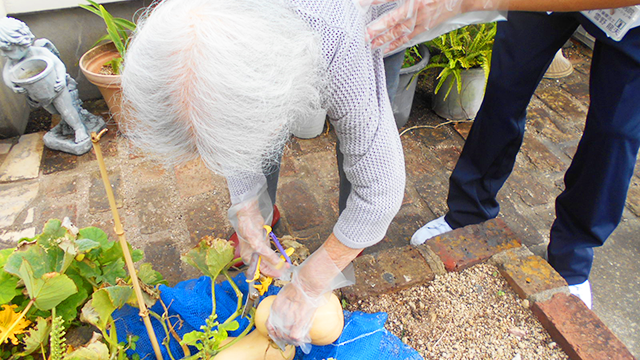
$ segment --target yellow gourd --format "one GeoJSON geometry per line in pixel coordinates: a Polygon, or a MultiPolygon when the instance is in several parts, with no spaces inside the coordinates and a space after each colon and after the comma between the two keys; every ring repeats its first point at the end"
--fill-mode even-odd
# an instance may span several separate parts
{"type": "MultiPolygon", "coordinates": [[[[253,331],[230,347],[217,354],[213,360],[290,360],[294,358],[295,354],[295,347],[291,346],[287,346],[284,353],[279,348],[272,346],[268,338],[257,331],[253,331]]],[[[228,342],[234,338],[227,338],[228,342]]]]}
{"type": "MultiPolygon", "coordinates": [[[[332,292],[327,295],[328,300],[325,304],[319,307],[314,314],[313,322],[309,333],[312,345],[327,345],[332,343],[339,338],[344,326],[344,318],[341,304],[338,298],[332,292]]],[[[263,336],[268,337],[268,333],[266,327],[266,323],[269,316],[272,304],[276,297],[274,294],[262,300],[256,309],[255,320],[255,324],[256,328],[263,336]]]]}

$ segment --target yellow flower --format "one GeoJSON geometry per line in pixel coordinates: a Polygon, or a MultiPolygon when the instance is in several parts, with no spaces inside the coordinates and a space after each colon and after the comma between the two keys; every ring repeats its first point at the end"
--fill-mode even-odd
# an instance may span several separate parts
{"type": "Polygon", "coordinates": [[[32,324],[30,321],[23,318],[17,324],[11,331],[8,335],[6,334],[9,329],[13,324],[21,315],[13,310],[18,307],[15,305],[2,305],[2,309],[0,312],[0,338],[6,338],[8,341],[10,338],[13,345],[18,345],[18,340],[15,335],[24,333],[26,327],[32,324]]]}

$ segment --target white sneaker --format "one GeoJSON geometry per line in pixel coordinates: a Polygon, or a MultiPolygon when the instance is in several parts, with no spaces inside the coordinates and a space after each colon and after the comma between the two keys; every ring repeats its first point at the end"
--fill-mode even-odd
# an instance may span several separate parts
{"type": "Polygon", "coordinates": [[[410,245],[417,246],[423,244],[427,240],[431,238],[439,235],[453,230],[445,220],[443,215],[442,217],[436,219],[429,222],[414,233],[410,241],[410,245]]]}
{"type": "Polygon", "coordinates": [[[573,285],[569,285],[569,289],[570,293],[576,296],[582,300],[590,310],[592,307],[592,297],[590,284],[588,280],[580,284],[573,285]]]}

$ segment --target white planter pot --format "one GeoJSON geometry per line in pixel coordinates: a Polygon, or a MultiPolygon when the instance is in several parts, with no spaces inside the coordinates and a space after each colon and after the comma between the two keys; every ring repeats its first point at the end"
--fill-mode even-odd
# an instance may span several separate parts
{"type": "Polygon", "coordinates": [[[451,120],[461,120],[474,119],[482,103],[486,84],[484,72],[480,67],[461,71],[462,89],[459,94],[455,83],[446,100],[444,98],[451,83],[455,79],[451,74],[440,89],[437,94],[434,94],[432,107],[435,113],[444,118],[451,120]]]}
{"type": "Polygon", "coordinates": [[[321,109],[309,119],[291,129],[293,135],[299,138],[304,139],[308,139],[315,138],[323,132],[326,119],[326,110],[321,109]]]}

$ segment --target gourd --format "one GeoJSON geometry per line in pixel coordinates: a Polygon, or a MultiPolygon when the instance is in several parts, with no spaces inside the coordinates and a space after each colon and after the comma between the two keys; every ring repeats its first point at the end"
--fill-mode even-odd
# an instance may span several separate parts
{"type": "MultiPolygon", "coordinates": [[[[287,345],[284,353],[278,348],[271,345],[269,338],[264,336],[259,331],[252,331],[230,347],[222,351],[215,356],[213,360],[292,360],[295,355],[295,347],[287,345]]],[[[227,338],[228,342],[234,338],[227,338]]]]}
{"type": "MultiPolygon", "coordinates": [[[[316,309],[311,327],[309,333],[312,345],[327,345],[332,343],[337,340],[342,332],[344,325],[344,318],[341,304],[336,295],[330,293],[326,296],[328,301],[316,309]]],[[[262,300],[256,309],[255,320],[256,330],[268,338],[268,333],[266,327],[266,323],[269,316],[272,304],[276,297],[274,294],[262,300]]]]}

